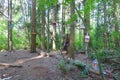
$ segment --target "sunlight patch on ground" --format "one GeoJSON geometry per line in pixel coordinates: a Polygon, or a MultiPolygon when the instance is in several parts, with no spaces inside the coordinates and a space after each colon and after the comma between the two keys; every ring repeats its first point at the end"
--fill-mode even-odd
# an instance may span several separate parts
{"type": "Polygon", "coordinates": [[[15,62],[13,63],[16,64],[21,64],[26,62],[29,61],[37,59],[44,58],[44,57],[40,55],[38,56],[26,59],[22,59],[18,60],[15,62]]]}

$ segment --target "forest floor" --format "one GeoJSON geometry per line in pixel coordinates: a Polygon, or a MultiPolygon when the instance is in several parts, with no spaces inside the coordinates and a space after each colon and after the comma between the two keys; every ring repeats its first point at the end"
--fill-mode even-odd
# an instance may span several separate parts
{"type": "MultiPolygon", "coordinates": [[[[80,70],[77,68],[75,68],[74,70],[67,72],[64,76],[63,74],[59,68],[58,67],[58,63],[59,65],[61,58],[62,60],[62,56],[59,54],[58,53],[60,52],[53,52],[49,53],[53,56],[42,56],[38,53],[30,53],[29,50],[17,50],[10,53],[11,52],[0,52],[0,80],[101,80],[90,76],[86,76],[81,74],[81,70],[80,70]]],[[[86,64],[92,65],[90,64],[92,64],[92,60],[88,58],[87,59],[85,54],[75,54],[75,59],[78,60],[79,60],[85,63],[86,64]]],[[[111,78],[110,78],[107,80],[115,80],[111,78]]]]}

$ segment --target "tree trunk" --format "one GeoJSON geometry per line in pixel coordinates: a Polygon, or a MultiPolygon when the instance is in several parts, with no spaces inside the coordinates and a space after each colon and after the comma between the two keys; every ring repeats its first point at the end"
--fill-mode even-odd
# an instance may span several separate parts
{"type": "MultiPolygon", "coordinates": [[[[74,59],[74,34],[75,22],[72,22],[70,26],[70,35],[69,37],[70,39],[69,38],[70,42],[68,49],[68,53],[69,57],[74,59]]],[[[74,13],[75,15],[75,1],[73,1],[70,3],[71,13],[71,17],[74,13]]]]}
{"type": "Polygon", "coordinates": [[[12,0],[10,0],[10,27],[11,25],[10,32],[10,48],[11,52],[13,49],[13,45],[12,32],[13,27],[12,20],[12,0]]]}
{"type": "Polygon", "coordinates": [[[101,36],[100,35],[100,20],[99,22],[100,18],[100,4],[98,4],[97,7],[97,15],[96,20],[97,24],[96,22],[97,25],[95,34],[97,34],[95,36],[97,43],[95,44],[98,49],[100,47],[99,44],[101,36]]]}
{"type": "Polygon", "coordinates": [[[85,48],[85,52],[88,56],[88,42],[85,42],[85,35],[89,34],[90,22],[90,6],[89,2],[88,4],[89,0],[85,0],[83,1],[84,7],[84,24],[85,22],[84,26],[85,24],[84,35],[84,40],[83,38],[84,42],[85,48]]]}
{"type": "Polygon", "coordinates": [[[62,36],[65,35],[65,7],[66,6],[62,5],[62,36]]]}
{"type": "Polygon", "coordinates": [[[90,23],[90,4],[88,4],[88,0],[84,0],[83,2],[84,6],[84,20],[85,26],[84,35],[85,37],[86,33],[89,33],[90,23]],[[88,7],[88,5],[89,5],[89,6],[88,7]]]}
{"type": "Polygon", "coordinates": [[[104,33],[104,39],[103,37],[104,41],[103,39],[104,43],[104,46],[106,49],[107,45],[107,23],[106,18],[107,20],[106,9],[106,0],[103,0],[104,6],[104,10],[103,8],[104,14],[104,29],[103,27],[104,31],[103,35],[104,33]]]}
{"type": "MultiPolygon", "coordinates": [[[[117,4],[116,1],[118,0],[113,0],[114,13],[114,17],[115,27],[114,25],[115,29],[115,31],[118,35],[119,32],[118,19],[117,4]]],[[[115,37],[115,46],[118,47],[119,47],[119,41],[118,36],[117,34],[115,37]]]]}
{"type": "Polygon", "coordinates": [[[32,28],[31,41],[31,51],[32,53],[36,52],[36,0],[32,0],[32,28]]]}
{"type": "Polygon", "coordinates": [[[56,27],[57,15],[57,10],[58,12],[57,7],[56,5],[54,8],[54,16],[53,14],[54,17],[52,25],[53,23],[53,35],[52,33],[53,38],[53,42],[52,46],[53,50],[56,50],[56,27]]]}
{"type": "Polygon", "coordinates": [[[42,10],[42,19],[41,32],[41,48],[44,52],[45,50],[45,21],[46,23],[45,18],[45,10],[42,10]]]}
{"type": "Polygon", "coordinates": [[[13,24],[12,23],[12,0],[8,0],[8,16],[10,19],[10,21],[8,21],[8,51],[12,51],[13,50],[13,46],[12,33],[13,24]]]}
{"type": "MultiPolygon", "coordinates": [[[[10,46],[9,39],[9,29],[10,21],[8,21],[8,52],[10,50],[10,46]]],[[[9,0],[8,1],[8,19],[9,17],[9,0]]]]}
{"type": "Polygon", "coordinates": [[[52,33],[53,37],[53,42],[52,46],[53,50],[56,50],[56,27],[57,26],[53,27],[53,35],[52,33]]]}
{"type": "Polygon", "coordinates": [[[47,53],[49,53],[50,52],[49,47],[50,44],[49,43],[50,39],[49,41],[50,36],[49,23],[49,15],[50,9],[48,9],[47,18],[47,25],[48,23],[47,28],[47,53]]]}

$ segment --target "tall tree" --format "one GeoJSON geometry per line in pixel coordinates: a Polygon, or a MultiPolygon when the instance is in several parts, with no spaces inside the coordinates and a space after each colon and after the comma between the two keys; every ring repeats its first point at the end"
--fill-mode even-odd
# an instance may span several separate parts
{"type": "Polygon", "coordinates": [[[104,46],[106,49],[107,45],[107,17],[106,13],[107,15],[106,10],[106,0],[103,0],[104,8],[103,10],[104,14],[104,29],[103,27],[104,33],[104,41],[103,39],[104,43],[104,46]]]}
{"type": "Polygon", "coordinates": [[[85,0],[83,1],[84,9],[84,21],[85,25],[84,23],[85,26],[84,35],[87,33],[89,33],[90,23],[90,3],[88,3],[92,1],[89,0],[85,0]]]}
{"type": "Polygon", "coordinates": [[[53,27],[53,31],[52,35],[53,39],[53,43],[52,46],[53,50],[56,50],[56,25],[57,19],[58,7],[57,2],[58,4],[58,0],[54,0],[55,4],[54,2],[53,13],[53,23],[52,21],[53,27]]]}
{"type": "Polygon", "coordinates": [[[63,4],[61,8],[62,8],[62,28],[61,26],[62,31],[62,35],[66,34],[65,33],[65,6],[63,4]]]}
{"type": "Polygon", "coordinates": [[[45,16],[45,10],[43,8],[42,13],[42,19],[41,32],[41,48],[44,52],[45,48],[45,22],[46,22],[45,18],[46,14],[45,16]]]}
{"type": "MultiPolygon", "coordinates": [[[[10,48],[9,37],[9,24],[10,24],[8,20],[8,51],[10,48]]],[[[8,1],[8,18],[9,16],[9,0],[8,1]]]]}
{"type": "Polygon", "coordinates": [[[31,30],[32,28],[31,41],[31,52],[36,52],[36,0],[32,0],[32,26],[31,30]]]}
{"type": "Polygon", "coordinates": [[[8,17],[10,20],[8,22],[8,50],[11,51],[13,50],[13,46],[12,33],[13,24],[12,23],[12,0],[8,0],[8,17]]]}
{"type": "MultiPolygon", "coordinates": [[[[75,26],[75,21],[73,21],[70,26],[70,34],[69,39],[70,37],[70,43],[68,49],[68,53],[69,57],[74,59],[74,40],[75,26]]],[[[73,0],[72,1],[70,4],[71,15],[72,17],[75,13],[75,1],[73,0]]]]}
{"type": "Polygon", "coordinates": [[[47,25],[48,23],[47,28],[47,53],[49,53],[49,47],[50,43],[49,45],[50,40],[49,39],[50,35],[49,24],[49,15],[50,9],[48,9],[47,18],[47,25]]]}
{"type": "MultiPolygon", "coordinates": [[[[84,9],[84,24],[85,22],[84,26],[85,24],[84,34],[84,38],[85,40],[85,35],[88,35],[89,34],[90,24],[90,3],[88,3],[92,1],[90,0],[85,0],[83,1],[84,9]]],[[[85,53],[88,54],[88,43],[87,41],[86,43],[84,39],[85,51],[85,53]]]]}
{"type": "Polygon", "coordinates": [[[114,12],[113,10],[114,14],[114,21],[115,23],[114,28],[116,33],[115,40],[115,46],[118,47],[119,45],[119,41],[118,36],[119,30],[118,21],[118,17],[117,4],[117,0],[113,0],[113,4],[114,12]]]}

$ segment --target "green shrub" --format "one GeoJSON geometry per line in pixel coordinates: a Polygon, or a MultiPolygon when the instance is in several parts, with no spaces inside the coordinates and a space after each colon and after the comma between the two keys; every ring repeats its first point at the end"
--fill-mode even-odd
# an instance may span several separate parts
{"type": "Polygon", "coordinates": [[[61,61],[60,59],[60,64],[58,64],[58,68],[60,69],[63,74],[66,74],[67,72],[66,62],[63,58],[61,61]]]}

